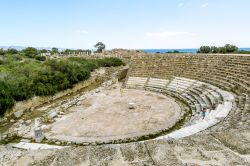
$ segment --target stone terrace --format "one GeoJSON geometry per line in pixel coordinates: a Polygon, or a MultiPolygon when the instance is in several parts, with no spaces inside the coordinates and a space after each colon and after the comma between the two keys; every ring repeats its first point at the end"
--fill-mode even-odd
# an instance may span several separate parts
{"type": "Polygon", "coordinates": [[[156,88],[153,87],[154,91],[164,88],[168,93],[172,91],[177,87],[179,89],[183,88],[188,93],[181,92],[185,95],[178,95],[174,90],[174,95],[188,102],[191,108],[196,107],[191,110],[198,110],[202,109],[202,106],[209,107],[213,104],[217,106],[223,101],[223,97],[221,93],[221,89],[233,93],[235,97],[235,102],[233,102],[232,110],[227,118],[218,125],[215,126],[210,130],[215,131],[229,129],[244,129],[249,128],[250,124],[250,56],[242,55],[203,55],[181,54],[170,54],[166,55],[162,54],[161,55],[153,54],[155,55],[145,54],[147,55],[130,56],[130,68],[126,83],[129,88],[131,82],[138,88],[152,89],[152,85],[156,85],[156,88]],[[189,87],[191,81],[196,81],[204,85],[189,87]],[[172,86],[168,84],[171,82],[172,86]]]}

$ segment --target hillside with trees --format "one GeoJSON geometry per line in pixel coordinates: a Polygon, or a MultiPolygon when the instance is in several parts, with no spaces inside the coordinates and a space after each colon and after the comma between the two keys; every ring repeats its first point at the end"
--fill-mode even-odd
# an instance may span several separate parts
{"type": "MultiPolygon", "coordinates": [[[[65,59],[56,59],[44,61],[41,61],[33,57],[37,55],[37,50],[32,48],[27,48],[18,54],[10,54],[5,52],[7,51],[0,50],[0,116],[13,106],[15,102],[29,99],[35,96],[46,96],[55,94],[57,92],[73,87],[73,85],[81,81],[86,80],[90,77],[90,73],[95,69],[102,67],[107,67],[124,65],[120,59],[114,58],[92,59],[88,59],[77,57],[73,57],[65,59]]],[[[12,50],[10,51],[14,53],[16,51],[12,50]]]]}

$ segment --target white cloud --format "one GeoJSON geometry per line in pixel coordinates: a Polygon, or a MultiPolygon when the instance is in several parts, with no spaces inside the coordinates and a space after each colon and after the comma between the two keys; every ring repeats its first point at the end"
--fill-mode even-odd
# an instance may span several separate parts
{"type": "Polygon", "coordinates": [[[210,3],[205,3],[201,5],[201,8],[206,8],[209,4],[210,3]]]}
{"type": "Polygon", "coordinates": [[[77,33],[82,34],[89,34],[89,32],[85,30],[78,30],[77,33]]]}
{"type": "Polygon", "coordinates": [[[187,32],[174,32],[164,31],[166,32],[151,33],[146,33],[146,36],[151,37],[158,37],[162,38],[169,37],[184,36],[191,36],[195,35],[195,34],[187,32]]]}
{"type": "Polygon", "coordinates": [[[181,2],[177,5],[179,8],[184,6],[184,3],[181,2]]]}

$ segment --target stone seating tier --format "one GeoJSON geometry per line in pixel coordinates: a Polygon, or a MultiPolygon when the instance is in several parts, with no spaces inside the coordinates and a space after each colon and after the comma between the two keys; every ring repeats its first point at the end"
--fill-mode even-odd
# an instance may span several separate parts
{"type": "Polygon", "coordinates": [[[245,125],[250,125],[250,98],[249,100],[250,92],[250,56],[240,55],[199,55],[176,54],[172,55],[143,55],[131,57],[130,70],[128,76],[133,77],[140,77],[169,80],[165,89],[164,90],[165,83],[161,84],[156,81],[151,85],[146,82],[145,89],[157,91],[162,93],[165,91],[175,94],[186,101],[192,109],[194,114],[199,111],[205,106],[210,108],[213,104],[217,105],[224,102],[229,99],[225,95],[221,94],[221,91],[217,91],[218,88],[234,93],[236,98],[236,103],[233,104],[233,110],[225,120],[214,128],[215,130],[219,129],[222,130],[226,128],[237,128],[239,123],[245,125]],[[198,84],[197,81],[211,85],[211,86],[204,87],[198,84]],[[193,82],[189,80],[194,80],[193,82]]]}
{"type": "MultiPolygon", "coordinates": [[[[234,97],[233,95],[214,86],[209,84],[194,80],[180,77],[176,77],[170,80],[159,79],[142,77],[141,80],[146,80],[143,88],[147,90],[153,91],[173,96],[183,101],[189,105],[192,110],[192,117],[190,121],[184,125],[185,127],[174,133],[167,136],[168,137],[177,139],[181,137],[189,136],[190,133],[195,134],[193,133],[199,132],[212,126],[223,120],[229,113],[232,108],[234,101],[234,97]],[[210,118],[207,118],[207,123],[201,122],[199,118],[197,120],[197,115],[199,116],[199,114],[203,108],[207,108],[212,110],[212,106],[213,104],[218,108],[211,112],[210,118]],[[198,126],[193,129],[192,125],[198,126]],[[153,81],[154,85],[151,86],[153,81]],[[202,123],[202,125],[197,124],[202,123]],[[192,129],[192,132],[189,131],[192,129]],[[159,81],[159,83],[155,82],[159,81]]],[[[127,88],[130,88],[132,83],[138,83],[136,82],[131,82],[134,78],[128,78],[130,82],[129,86],[127,83],[127,88]]],[[[133,87],[137,87],[136,86],[132,86],[133,87]]]]}
{"type": "Polygon", "coordinates": [[[241,93],[245,91],[250,92],[250,87],[249,89],[250,81],[250,73],[249,75],[250,67],[250,61],[249,56],[218,55],[188,55],[156,56],[152,56],[148,55],[146,56],[132,59],[132,64],[134,68],[137,72],[137,76],[140,76],[142,70],[145,72],[144,76],[154,77],[168,79],[173,76],[180,76],[189,78],[194,79],[199,79],[202,81],[207,80],[207,78],[211,78],[210,85],[213,81],[213,84],[220,85],[221,89],[225,84],[226,90],[230,90],[241,93]],[[134,66],[139,63],[141,65],[134,66]]]}

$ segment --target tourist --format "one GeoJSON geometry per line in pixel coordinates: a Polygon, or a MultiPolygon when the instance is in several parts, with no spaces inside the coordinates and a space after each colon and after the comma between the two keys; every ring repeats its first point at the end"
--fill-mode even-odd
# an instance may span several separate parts
{"type": "Polygon", "coordinates": [[[205,118],[206,114],[206,108],[203,108],[201,112],[202,118],[203,120],[205,118]]]}

